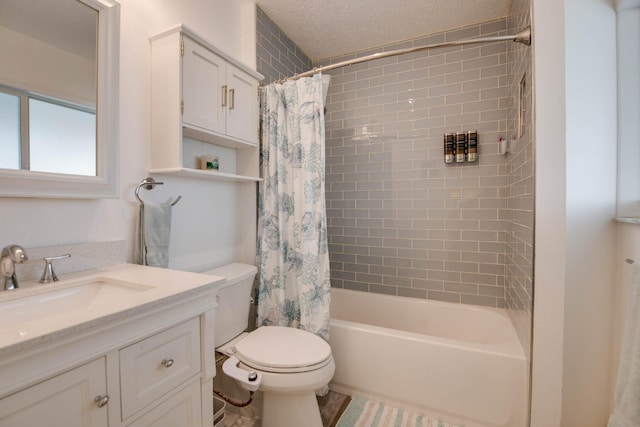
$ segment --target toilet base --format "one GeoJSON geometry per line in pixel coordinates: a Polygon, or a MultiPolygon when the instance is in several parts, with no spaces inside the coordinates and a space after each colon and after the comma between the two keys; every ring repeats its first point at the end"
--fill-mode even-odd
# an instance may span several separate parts
{"type": "Polygon", "coordinates": [[[286,394],[267,392],[263,393],[262,422],[262,427],[321,427],[323,426],[317,401],[314,391],[297,394],[286,394]]]}

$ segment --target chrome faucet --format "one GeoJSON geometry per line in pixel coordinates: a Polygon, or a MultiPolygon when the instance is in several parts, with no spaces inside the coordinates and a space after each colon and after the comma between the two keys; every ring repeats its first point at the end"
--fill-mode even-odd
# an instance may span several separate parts
{"type": "Polygon", "coordinates": [[[20,264],[28,261],[28,257],[24,249],[18,245],[14,244],[4,247],[0,255],[0,276],[2,279],[2,285],[0,286],[0,290],[9,290],[18,288],[19,286],[15,270],[15,264],[20,264]]]}

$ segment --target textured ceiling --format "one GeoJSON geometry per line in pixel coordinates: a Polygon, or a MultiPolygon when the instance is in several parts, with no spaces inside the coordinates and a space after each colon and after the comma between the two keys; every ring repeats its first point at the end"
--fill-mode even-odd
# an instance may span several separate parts
{"type": "Polygon", "coordinates": [[[411,38],[503,17],[507,15],[510,0],[255,0],[258,5],[313,61],[341,55],[411,38]]]}

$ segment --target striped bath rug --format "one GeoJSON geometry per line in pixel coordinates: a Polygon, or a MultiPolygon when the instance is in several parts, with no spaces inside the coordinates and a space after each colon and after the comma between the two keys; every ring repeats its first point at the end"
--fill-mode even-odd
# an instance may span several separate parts
{"type": "Polygon", "coordinates": [[[447,423],[418,414],[391,407],[381,403],[357,397],[353,397],[351,401],[336,424],[336,427],[463,427],[458,425],[447,423]]]}

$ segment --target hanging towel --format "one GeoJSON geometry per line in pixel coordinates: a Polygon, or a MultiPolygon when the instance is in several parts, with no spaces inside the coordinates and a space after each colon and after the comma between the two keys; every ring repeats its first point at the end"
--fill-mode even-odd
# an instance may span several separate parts
{"type": "Polygon", "coordinates": [[[135,256],[137,264],[168,268],[169,258],[169,250],[171,223],[171,210],[172,206],[169,204],[161,204],[150,202],[146,202],[140,205],[136,236],[135,256]]]}
{"type": "Polygon", "coordinates": [[[637,263],[632,268],[632,274],[627,305],[626,317],[615,393],[614,408],[608,423],[608,427],[635,427],[640,426],[640,267],[637,263]]]}

